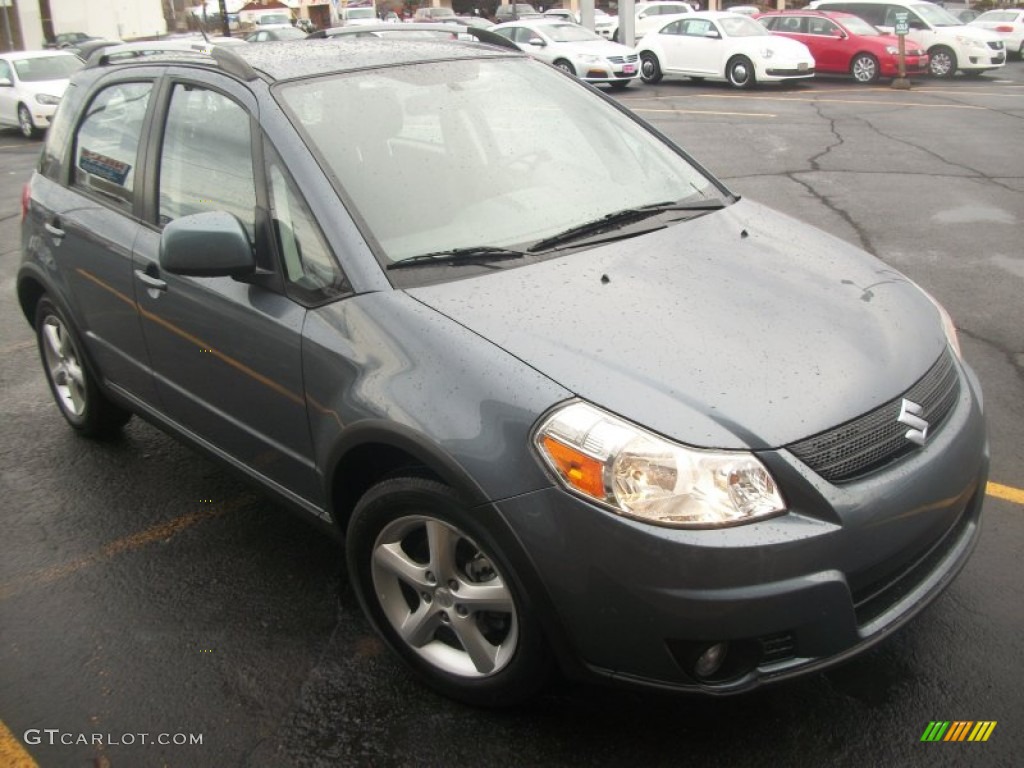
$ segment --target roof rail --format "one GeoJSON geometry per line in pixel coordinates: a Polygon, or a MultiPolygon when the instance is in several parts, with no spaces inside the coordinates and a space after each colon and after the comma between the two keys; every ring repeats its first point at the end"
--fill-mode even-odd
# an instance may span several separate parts
{"type": "Polygon", "coordinates": [[[225,46],[220,46],[215,42],[210,43],[195,41],[165,40],[159,41],[119,44],[100,48],[89,57],[86,67],[91,68],[107,66],[147,56],[158,56],[166,53],[211,58],[220,69],[245,81],[252,81],[260,77],[249,63],[225,46]]]}

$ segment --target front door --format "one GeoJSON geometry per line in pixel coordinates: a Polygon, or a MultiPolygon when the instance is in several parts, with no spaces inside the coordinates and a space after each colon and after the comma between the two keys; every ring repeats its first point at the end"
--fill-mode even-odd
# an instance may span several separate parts
{"type": "Polygon", "coordinates": [[[256,280],[250,283],[224,277],[189,277],[170,274],[159,267],[160,228],[174,219],[209,210],[227,211],[238,217],[249,233],[258,260],[272,269],[256,212],[262,175],[254,163],[253,146],[258,136],[249,117],[257,106],[249,93],[235,83],[175,82],[170,89],[164,128],[158,151],[150,154],[159,161],[152,225],[142,229],[135,251],[135,287],[156,383],[167,412],[178,424],[248,470],[255,471],[300,502],[317,500],[321,490],[314,467],[302,377],[301,336],[306,310],[283,293],[256,280]]]}

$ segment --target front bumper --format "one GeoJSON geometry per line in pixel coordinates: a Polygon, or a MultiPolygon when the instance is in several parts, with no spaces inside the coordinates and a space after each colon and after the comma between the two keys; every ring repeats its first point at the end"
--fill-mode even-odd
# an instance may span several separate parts
{"type": "Polygon", "coordinates": [[[729,694],[836,663],[880,641],[936,598],[962,568],[976,542],[988,468],[987,441],[978,390],[964,371],[959,402],[946,423],[922,450],[864,479],[839,486],[826,483],[784,449],[760,454],[779,482],[792,512],[784,516],[736,528],[700,531],[660,528],[620,517],[553,487],[496,504],[528,556],[557,616],[552,618],[585,671],[647,686],[729,694]],[[731,646],[721,673],[702,679],[695,675],[692,663],[702,648],[726,640],[731,646]]]}
{"type": "MultiPolygon", "coordinates": [[[[911,56],[909,55],[905,57],[905,71],[907,75],[923,75],[929,73],[929,56],[926,54],[918,56],[911,56]]],[[[888,58],[880,59],[880,73],[882,77],[898,77],[898,60],[896,56],[888,58]]]]}
{"type": "Polygon", "coordinates": [[[814,77],[815,72],[815,62],[811,60],[783,59],[777,56],[769,60],[759,59],[755,61],[755,69],[758,81],[779,81],[814,77]]]}

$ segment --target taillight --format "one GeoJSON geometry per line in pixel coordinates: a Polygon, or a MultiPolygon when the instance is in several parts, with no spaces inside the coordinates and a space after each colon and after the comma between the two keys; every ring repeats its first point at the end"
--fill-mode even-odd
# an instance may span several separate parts
{"type": "Polygon", "coordinates": [[[999,32],[1007,33],[1011,33],[1015,30],[1012,26],[1006,25],[1000,25],[996,27],[995,26],[994,31],[999,32]]]}
{"type": "Polygon", "coordinates": [[[21,199],[22,221],[23,221],[27,218],[29,210],[31,197],[30,183],[26,182],[23,187],[21,199]]]}

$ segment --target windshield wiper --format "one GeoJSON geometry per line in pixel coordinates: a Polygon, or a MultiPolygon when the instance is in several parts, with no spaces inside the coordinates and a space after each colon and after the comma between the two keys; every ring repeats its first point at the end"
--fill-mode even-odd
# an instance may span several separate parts
{"type": "Polygon", "coordinates": [[[387,269],[394,269],[432,264],[443,264],[450,265],[476,263],[506,259],[522,258],[529,255],[527,252],[508,248],[481,245],[437,251],[405,258],[387,265],[387,269]]]}
{"type": "Polygon", "coordinates": [[[688,202],[667,202],[627,208],[607,214],[595,220],[572,227],[560,233],[533,243],[527,250],[532,253],[548,249],[587,236],[617,229],[629,224],[666,212],[675,211],[707,211],[718,210],[725,207],[726,202],[718,198],[688,202]]]}

